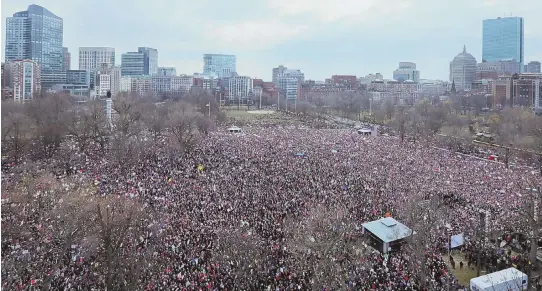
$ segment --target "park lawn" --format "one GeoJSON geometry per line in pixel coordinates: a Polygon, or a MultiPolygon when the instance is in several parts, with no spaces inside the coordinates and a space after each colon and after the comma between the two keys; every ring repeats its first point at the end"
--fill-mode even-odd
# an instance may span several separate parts
{"type": "Polygon", "coordinates": [[[281,114],[265,114],[251,113],[242,108],[239,110],[232,108],[222,109],[228,118],[232,118],[238,121],[250,124],[254,122],[266,122],[284,125],[290,125],[295,124],[300,122],[300,121],[293,119],[284,118],[281,114]]]}
{"type": "MultiPolygon", "coordinates": [[[[471,268],[467,268],[467,261],[464,255],[460,253],[456,253],[452,255],[456,263],[456,269],[453,269],[449,261],[449,257],[446,255],[444,256],[444,260],[447,266],[450,271],[459,281],[463,286],[470,286],[470,279],[477,277],[476,267],[471,266],[471,268]],[[464,265],[463,269],[460,269],[459,264],[460,261],[463,261],[464,265]]],[[[483,275],[486,273],[482,270],[481,275],[483,275]]]]}
{"type": "Polygon", "coordinates": [[[245,110],[241,109],[242,110],[238,110],[234,109],[236,110],[226,110],[222,111],[226,114],[227,117],[240,118],[253,118],[257,116],[257,114],[250,113],[245,110]]]}

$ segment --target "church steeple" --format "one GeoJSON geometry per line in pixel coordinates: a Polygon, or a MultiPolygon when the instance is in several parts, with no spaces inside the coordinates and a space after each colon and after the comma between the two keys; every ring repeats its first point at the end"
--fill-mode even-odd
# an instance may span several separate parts
{"type": "Polygon", "coordinates": [[[452,93],[450,94],[454,94],[458,91],[456,91],[455,81],[455,77],[452,82],[451,88],[450,92],[452,93]]]}
{"type": "Polygon", "coordinates": [[[466,53],[466,45],[464,45],[463,49],[463,53],[466,53]]]}

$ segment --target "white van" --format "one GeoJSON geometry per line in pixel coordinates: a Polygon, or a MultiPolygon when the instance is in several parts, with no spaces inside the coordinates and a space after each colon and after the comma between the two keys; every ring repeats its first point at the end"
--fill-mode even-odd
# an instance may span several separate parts
{"type": "Polygon", "coordinates": [[[478,277],[477,277],[470,280],[470,289],[474,291],[512,291],[527,290],[528,286],[528,276],[520,271],[514,268],[510,268],[503,270],[478,277]]]}

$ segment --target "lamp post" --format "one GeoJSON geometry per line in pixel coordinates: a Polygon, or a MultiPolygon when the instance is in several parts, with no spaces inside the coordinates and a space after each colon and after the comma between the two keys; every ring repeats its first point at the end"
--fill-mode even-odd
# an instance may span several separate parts
{"type": "Polygon", "coordinates": [[[263,87],[260,91],[260,110],[262,110],[262,99],[263,87]]]}
{"type": "Polygon", "coordinates": [[[254,92],[251,90],[250,90],[247,97],[247,110],[250,110],[250,102],[253,102],[254,96],[254,92]]]}
{"type": "Polygon", "coordinates": [[[277,99],[277,111],[280,111],[280,89],[278,90],[277,99]]]}

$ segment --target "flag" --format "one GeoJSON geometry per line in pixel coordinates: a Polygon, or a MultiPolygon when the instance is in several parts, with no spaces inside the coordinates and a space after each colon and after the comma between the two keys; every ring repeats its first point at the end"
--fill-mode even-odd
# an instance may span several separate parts
{"type": "Polygon", "coordinates": [[[210,103],[208,103],[207,102],[206,107],[209,107],[210,105],[210,103]]]}

